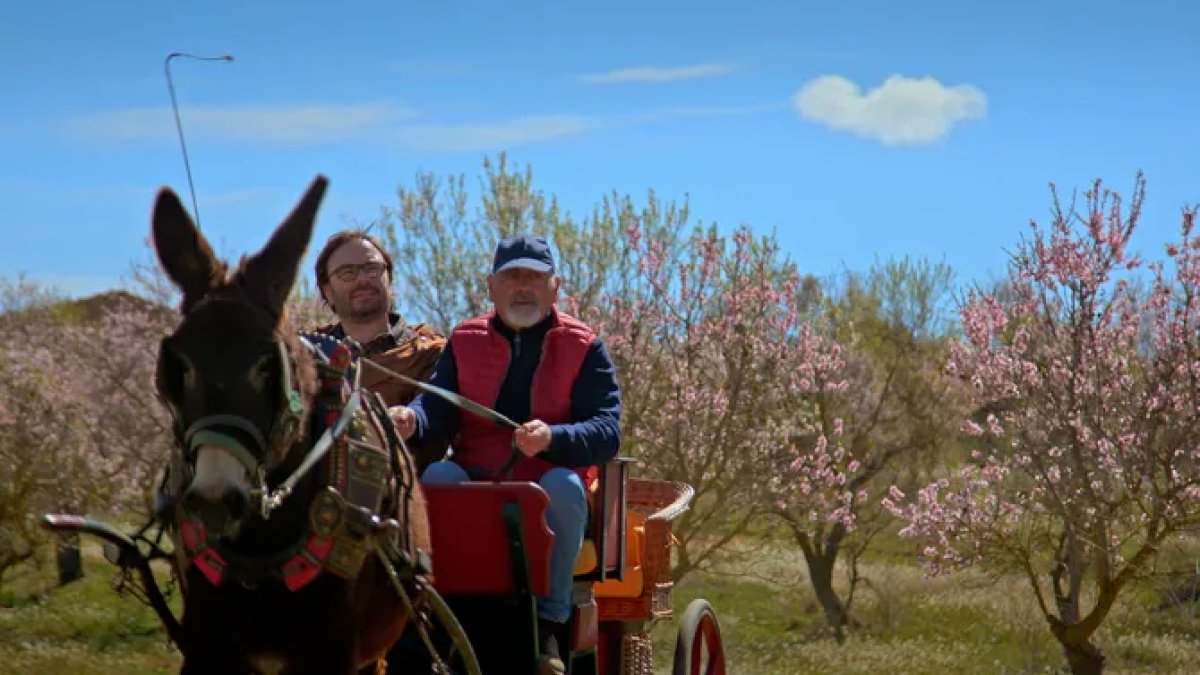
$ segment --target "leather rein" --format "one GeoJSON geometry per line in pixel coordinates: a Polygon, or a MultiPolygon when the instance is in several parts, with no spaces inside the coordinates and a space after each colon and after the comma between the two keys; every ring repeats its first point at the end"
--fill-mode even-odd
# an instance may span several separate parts
{"type": "MultiPolygon", "coordinates": [[[[494,410],[461,395],[430,383],[420,381],[387,368],[363,356],[360,361],[388,376],[395,378],[420,390],[437,396],[449,402],[462,410],[473,413],[496,423],[516,430],[522,427],[506,416],[494,410]]],[[[510,471],[522,455],[516,446],[514,440],[510,455],[505,464],[486,477],[493,479],[510,471]]]]}

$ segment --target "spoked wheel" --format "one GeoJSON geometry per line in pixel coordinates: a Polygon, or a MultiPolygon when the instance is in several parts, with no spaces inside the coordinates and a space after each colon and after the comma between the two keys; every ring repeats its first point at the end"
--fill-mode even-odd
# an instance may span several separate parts
{"type": "Polygon", "coordinates": [[[689,604],[680,621],[672,671],[673,675],[725,675],[725,664],[723,648],[719,626],[715,612],[709,602],[703,599],[695,599],[689,604]]]}
{"type": "Polygon", "coordinates": [[[445,675],[482,675],[480,665],[469,638],[451,609],[437,591],[427,584],[422,583],[417,601],[419,618],[417,622],[411,622],[398,643],[389,652],[387,674],[392,675],[414,673],[445,675]],[[433,647],[436,658],[431,657],[421,632],[422,627],[433,647]]]}

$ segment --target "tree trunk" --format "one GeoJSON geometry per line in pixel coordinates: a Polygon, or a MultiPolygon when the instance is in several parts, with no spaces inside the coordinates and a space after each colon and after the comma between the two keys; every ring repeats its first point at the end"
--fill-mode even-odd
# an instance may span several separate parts
{"type": "Polygon", "coordinates": [[[1087,641],[1074,644],[1063,643],[1063,650],[1073,675],[1102,675],[1106,659],[1099,649],[1087,641]]]}
{"type": "Polygon", "coordinates": [[[1089,641],[1090,631],[1085,633],[1080,624],[1066,624],[1056,618],[1050,618],[1051,631],[1062,647],[1065,656],[1072,673],[1076,675],[1100,675],[1103,671],[1106,659],[1100,650],[1089,641]]]}
{"type": "Polygon", "coordinates": [[[34,553],[34,549],[30,548],[23,551],[7,550],[9,551],[0,551],[0,589],[2,589],[5,575],[11,568],[33,557],[34,553]]]}
{"type": "Polygon", "coordinates": [[[848,614],[842,601],[832,587],[833,574],[837,556],[822,556],[808,553],[807,549],[804,553],[809,570],[810,582],[815,594],[823,609],[829,626],[832,631],[837,642],[842,645],[845,640],[845,630],[849,620],[848,614]]]}
{"type": "Polygon", "coordinates": [[[59,586],[63,586],[84,577],[79,536],[72,533],[62,535],[57,545],[56,552],[56,562],[59,586]]]}

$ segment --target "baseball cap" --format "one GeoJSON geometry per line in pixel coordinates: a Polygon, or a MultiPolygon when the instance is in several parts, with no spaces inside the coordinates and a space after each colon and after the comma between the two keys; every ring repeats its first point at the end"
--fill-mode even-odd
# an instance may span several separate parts
{"type": "Polygon", "coordinates": [[[496,249],[492,272],[497,273],[508,269],[523,268],[541,272],[554,272],[554,266],[553,257],[545,238],[536,236],[520,235],[501,240],[496,249]]]}

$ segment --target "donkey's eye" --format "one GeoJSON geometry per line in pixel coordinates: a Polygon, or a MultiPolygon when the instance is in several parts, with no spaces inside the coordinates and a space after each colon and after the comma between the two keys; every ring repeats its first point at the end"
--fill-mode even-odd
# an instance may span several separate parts
{"type": "Polygon", "coordinates": [[[265,390],[270,379],[273,374],[273,370],[274,360],[273,355],[268,354],[257,360],[251,367],[248,374],[248,382],[251,388],[260,392],[265,390]]]}
{"type": "Polygon", "coordinates": [[[161,393],[170,400],[181,401],[184,396],[184,392],[196,386],[196,374],[188,359],[177,352],[164,342],[160,355],[156,377],[157,384],[161,393]]]}

